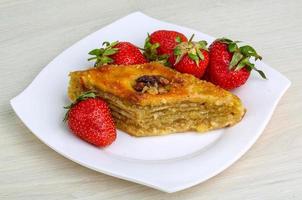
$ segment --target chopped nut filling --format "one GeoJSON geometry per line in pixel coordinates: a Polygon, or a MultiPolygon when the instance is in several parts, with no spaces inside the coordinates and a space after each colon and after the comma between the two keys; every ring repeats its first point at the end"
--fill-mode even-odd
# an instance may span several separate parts
{"type": "Polygon", "coordinates": [[[150,94],[162,94],[168,92],[169,88],[170,81],[166,78],[162,76],[158,75],[145,75],[143,76],[142,76],[137,79],[136,80],[136,84],[132,87],[138,92],[144,93],[146,92],[150,94]]]}

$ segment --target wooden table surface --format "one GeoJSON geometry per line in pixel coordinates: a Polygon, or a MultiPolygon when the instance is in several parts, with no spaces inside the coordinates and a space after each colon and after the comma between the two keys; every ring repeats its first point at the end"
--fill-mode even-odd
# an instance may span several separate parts
{"type": "Polygon", "coordinates": [[[302,199],[302,80],[302,65],[301,61],[302,49],[302,1],[296,0],[284,1],[280,0],[250,1],[235,0],[177,1],[159,1],[125,0],[121,1],[79,0],[46,1],[22,0],[17,1],[1,0],[0,5],[0,113],[0,199],[44,199],[151,199],[216,199],[230,199],[234,200],[249,199],[302,199]],[[44,66],[65,49],[80,39],[121,17],[138,10],[159,19],[196,29],[214,36],[226,36],[249,42],[263,55],[264,61],[285,75],[292,81],[292,85],[283,97],[263,134],[257,142],[240,160],[223,172],[208,181],[183,191],[171,194],[164,193],[144,186],[108,176],[83,167],[59,155],[36,138],[16,116],[9,104],[9,100],[18,94],[28,85],[44,66]]]}

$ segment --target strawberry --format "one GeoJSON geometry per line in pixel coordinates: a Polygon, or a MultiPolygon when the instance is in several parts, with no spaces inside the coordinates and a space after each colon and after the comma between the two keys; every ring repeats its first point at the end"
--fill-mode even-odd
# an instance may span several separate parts
{"type": "Polygon", "coordinates": [[[105,42],[103,43],[103,47],[99,49],[95,49],[89,52],[89,54],[95,56],[88,59],[89,61],[92,60],[96,60],[95,65],[96,67],[108,64],[125,65],[140,64],[145,63],[147,62],[143,55],[140,51],[136,46],[129,42],[119,42],[117,41],[110,44],[109,42],[105,42]]]}
{"type": "Polygon", "coordinates": [[[111,144],[116,138],[116,132],[115,125],[112,118],[109,108],[106,102],[100,98],[96,97],[95,93],[89,92],[82,94],[74,103],[64,108],[69,109],[65,117],[64,121],[68,121],[68,126],[73,133],[77,136],[86,141],[96,146],[100,147],[104,147],[111,144]]]}
{"type": "Polygon", "coordinates": [[[251,70],[255,70],[260,74],[262,78],[266,79],[265,75],[262,71],[257,69],[254,64],[250,62],[250,58],[254,58],[256,60],[261,60],[262,58],[256,51],[252,46],[246,45],[240,47],[237,45],[240,41],[233,41],[229,39],[225,38],[221,38],[214,41],[210,46],[210,64],[206,74],[208,80],[217,85],[225,89],[230,90],[238,87],[242,85],[246,82],[250,75],[251,70]]]}
{"type": "Polygon", "coordinates": [[[167,30],[160,30],[153,32],[150,36],[148,33],[148,36],[145,41],[144,52],[145,57],[150,61],[157,61],[161,62],[166,65],[171,65],[167,61],[169,57],[173,55],[173,51],[174,49],[179,43],[188,41],[186,37],[186,36],[181,33],[175,31],[167,30]]]}
{"type": "Polygon", "coordinates": [[[172,63],[174,68],[179,72],[191,74],[198,78],[201,78],[205,72],[207,67],[209,63],[209,53],[206,46],[207,46],[207,42],[205,41],[193,42],[192,41],[194,35],[192,35],[192,36],[188,42],[182,42],[175,47],[174,51],[174,55],[169,58],[169,62],[172,63]]]}

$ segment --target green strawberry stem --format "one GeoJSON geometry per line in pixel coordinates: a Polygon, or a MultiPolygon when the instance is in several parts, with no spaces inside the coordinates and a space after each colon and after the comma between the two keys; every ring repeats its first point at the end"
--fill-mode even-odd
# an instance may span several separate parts
{"type": "MultiPolygon", "coordinates": [[[[138,48],[143,51],[143,55],[147,58],[148,61],[156,61],[161,63],[165,65],[170,67],[170,63],[168,61],[169,56],[168,54],[158,55],[158,51],[156,50],[161,46],[159,45],[161,44],[157,43],[152,44],[150,41],[150,35],[151,34],[147,33],[147,37],[145,41],[144,48],[138,48]]],[[[179,37],[175,40],[178,41],[182,39],[179,37]]]]}
{"type": "Polygon", "coordinates": [[[208,51],[207,47],[207,42],[203,40],[202,41],[194,42],[192,41],[195,35],[193,33],[188,42],[182,42],[175,47],[174,50],[174,55],[176,56],[176,60],[174,64],[175,65],[179,63],[186,54],[190,57],[189,58],[195,61],[196,65],[199,66],[199,61],[202,60],[202,61],[204,60],[204,56],[202,52],[201,53],[201,49],[204,50],[208,51]]]}
{"type": "Polygon", "coordinates": [[[89,91],[87,92],[86,92],[82,94],[73,102],[67,106],[64,106],[64,109],[67,109],[67,111],[64,117],[63,122],[66,122],[68,119],[69,112],[72,107],[78,103],[78,102],[83,101],[89,98],[96,98],[96,94],[94,92],[90,91],[89,91]]]}
{"type": "Polygon", "coordinates": [[[229,65],[229,70],[232,70],[237,71],[243,68],[245,68],[249,71],[254,70],[260,74],[260,75],[263,79],[267,79],[267,78],[264,72],[256,68],[254,64],[250,62],[250,58],[254,58],[256,60],[254,61],[261,60],[262,60],[262,57],[258,54],[254,48],[248,45],[245,45],[240,47],[236,44],[242,42],[240,41],[233,41],[227,38],[221,38],[217,40],[226,44],[227,44],[228,50],[229,52],[233,53],[233,55],[231,61],[229,65]]]}
{"type": "Polygon", "coordinates": [[[106,41],[107,42],[103,42],[102,46],[104,47],[98,49],[94,49],[92,50],[87,54],[94,56],[90,58],[88,58],[88,61],[95,60],[94,68],[95,67],[97,67],[111,63],[115,62],[114,61],[111,57],[110,59],[110,55],[116,54],[118,52],[118,48],[113,47],[116,46],[118,43],[118,41],[112,42],[110,45],[110,43],[106,41]]]}

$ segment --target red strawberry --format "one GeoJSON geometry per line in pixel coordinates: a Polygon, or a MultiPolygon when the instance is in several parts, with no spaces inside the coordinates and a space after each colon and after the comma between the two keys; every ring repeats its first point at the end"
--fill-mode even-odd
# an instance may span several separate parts
{"type": "Polygon", "coordinates": [[[170,65],[167,61],[168,58],[172,55],[173,55],[173,51],[174,49],[179,43],[188,41],[186,37],[181,33],[175,31],[165,30],[159,30],[154,32],[146,38],[144,49],[145,50],[144,54],[146,58],[150,61],[159,61],[167,65],[170,65]]]}
{"type": "Polygon", "coordinates": [[[131,43],[127,42],[119,42],[117,41],[110,44],[109,42],[104,42],[103,45],[107,46],[99,49],[95,49],[89,52],[89,54],[95,56],[88,59],[89,61],[92,60],[96,60],[95,65],[96,66],[101,66],[107,64],[125,65],[140,64],[145,63],[147,62],[143,55],[137,47],[131,43]]]}
{"type": "Polygon", "coordinates": [[[169,58],[169,62],[172,63],[174,68],[179,72],[191,74],[198,78],[201,78],[205,72],[206,69],[209,63],[209,55],[208,51],[206,47],[207,45],[207,41],[192,42],[193,36],[195,35],[193,35],[188,42],[183,42],[177,45],[174,50],[174,55],[169,58]]]}
{"type": "Polygon", "coordinates": [[[115,125],[112,118],[109,108],[106,102],[100,98],[97,98],[94,93],[88,92],[79,97],[77,101],[66,107],[65,108],[69,109],[66,115],[64,120],[68,120],[68,125],[70,129],[75,135],[88,142],[94,145],[99,147],[103,147],[111,144],[116,138],[116,132],[115,125]]]}
{"type": "Polygon", "coordinates": [[[256,68],[255,65],[250,62],[250,58],[253,57],[256,61],[257,59],[261,60],[263,58],[250,46],[246,45],[239,47],[237,46],[238,41],[233,41],[225,38],[221,38],[214,41],[210,46],[210,65],[207,71],[207,79],[213,83],[225,89],[230,90],[238,87],[242,85],[246,82],[250,75],[250,71],[254,69],[256,71],[260,74],[262,78],[267,79],[264,73],[256,68]]]}

